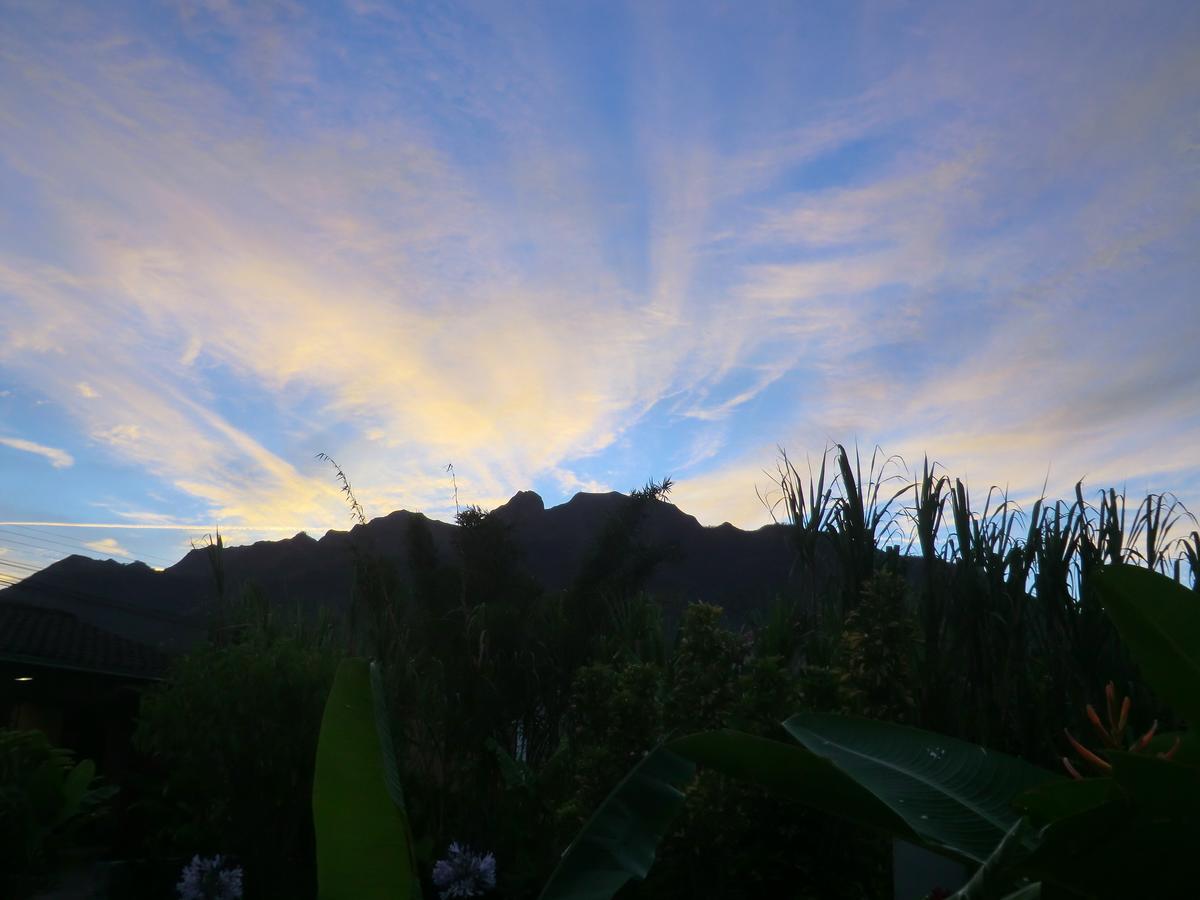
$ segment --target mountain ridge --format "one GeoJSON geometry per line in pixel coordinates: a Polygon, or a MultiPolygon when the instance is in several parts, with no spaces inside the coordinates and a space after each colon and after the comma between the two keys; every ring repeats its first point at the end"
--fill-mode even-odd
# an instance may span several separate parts
{"type": "MultiPolygon", "coordinates": [[[[206,612],[215,594],[215,584],[206,550],[198,547],[159,572],[138,561],[127,563],[70,555],[0,592],[0,603],[19,602],[66,610],[94,625],[169,652],[181,650],[203,634],[206,612]]],[[[722,604],[739,620],[773,594],[788,588],[793,557],[787,525],[769,524],[749,532],[726,523],[711,528],[667,501],[651,500],[645,506],[637,536],[647,546],[677,546],[680,558],[660,562],[645,587],[671,605],[698,599],[722,604]]],[[[312,609],[323,603],[343,611],[349,602],[353,578],[353,550],[355,546],[393,561],[402,577],[409,573],[408,534],[418,516],[425,520],[440,560],[456,560],[455,537],[461,527],[400,509],[343,532],[331,528],[320,539],[301,532],[289,538],[224,548],[223,561],[227,594],[255,582],[273,602],[312,609]]],[[[631,501],[626,493],[578,493],[564,503],[549,508],[535,491],[520,491],[488,514],[506,525],[529,573],[548,592],[569,587],[612,517],[631,501]]]]}

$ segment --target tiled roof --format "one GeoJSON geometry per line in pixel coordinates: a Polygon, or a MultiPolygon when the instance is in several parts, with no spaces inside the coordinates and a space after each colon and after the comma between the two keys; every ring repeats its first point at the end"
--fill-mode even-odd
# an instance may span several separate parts
{"type": "Polygon", "coordinates": [[[158,678],[166,670],[167,657],[153,648],[81,621],[73,614],[62,610],[17,603],[0,603],[0,658],[48,666],[143,678],[158,678]]]}

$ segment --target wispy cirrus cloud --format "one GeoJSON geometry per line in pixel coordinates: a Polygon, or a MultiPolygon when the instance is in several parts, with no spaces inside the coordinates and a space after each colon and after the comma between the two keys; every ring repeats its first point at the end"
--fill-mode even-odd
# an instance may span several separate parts
{"type": "Polygon", "coordinates": [[[53,398],[89,445],[232,524],[345,523],[344,501],[314,453],[326,449],[346,465],[370,514],[402,506],[453,514],[444,465],[454,459],[462,498],[494,504],[537,481],[561,492],[640,482],[668,460],[684,470],[675,497],[705,522],[766,520],[753,491],[777,444],[817,451],[831,439],[877,441],[908,455],[926,449],[981,477],[1026,482],[1056,472],[1186,472],[1197,429],[1195,259],[1200,203],[1196,165],[1197,14],[1180,3],[1143,17],[1118,4],[1101,14],[1070,3],[1003,16],[997,7],[814,6],[803,11],[638,5],[626,15],[589,19],[577,11],[445,5],[426,11],[358,3],[337,21],[307,7],[188,3],[178,12],[21,11],[0,41],[1,161],[24,200],[0,216],[0,367],[53,398]]]}
{"type": "Polygon", "coordinates": [[[74,457],[63,449],[48,446],[24,439],[0,436],[0,445],[19,451],[43,457],[55,468],[66,468],[74,465],[74,457]]]}

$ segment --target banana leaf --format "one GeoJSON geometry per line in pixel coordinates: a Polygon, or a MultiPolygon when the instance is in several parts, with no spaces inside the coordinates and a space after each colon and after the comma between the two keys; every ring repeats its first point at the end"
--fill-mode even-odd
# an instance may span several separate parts
{"type": "Polygon", "coordinates": [[[1036,882],[1020,889],[1006,896],[1003,900],[1039,900],[1043,897],[1042,882],[1036,882]]]}
{"type": "Polygon", "coordinates": [[[784,728],[811,752],[831,760],[838,768],[889,807],[929,848],[978,863],[985,861],[1021,816],[1011,805],[1016,796],[1033,787],[1063,778],[1019,759],[966,742],[914,728],[855,717],[802,712],[786,720],[784,728]]]}
{"type": "MultiPolygon", "coordinates": [[[[631,878],[644,878],[655,857],[656,848],[685,801],[683,791],[697,764],[761,785],[773,793],[896,837],[924,844],[960,860],[984,862],[1022,818],[1012,807],[1013,798],[1032,787],[1066,780],[1015,758],[929,732],[865,719],[832,715],[798,714],[783,725],[804,747],[731,731],[706,732],[671,740],[648,755],[605,800],[566,851],[541,896],[541,900],[607,900],[631,878]]],[[[1012,840],[1025,840],[1024,831],[1012,840]]]]}
{"type": "MultiPolygon", "coordinates": [[[[1009,889],[1013,887],[1015,882],[1021,881],[1019,871],[1022,864],[1029,855],[1031,847],[1036,844],[1037,833],[1027,818],[1019,818],[991,854],[976,871],[968,883],[952,896],[950,900],[996,900],[1013,896],[1009,889]]],[[[1021,889],[1031,891],[1027,896],[1040,897],[1040,886],[1030,885],[1021,889]]],[[[1018,890],[1015,896],[1023,896],[1018,890]]]]}
{"type": "Polygon", "coordinates": [[[366,660],[354,658],[341,661],[327,701],[318,743],[312,800],[317,849],[318,897],[324,900],[407,900],[421,896],[412,855],[410,829],[402,801],[386,722],[372,686],[372,673],[366,660]]]}
{"type": "Polygon", "coordinates": [[[639,762],[601,804],[566,850],[540,895],[540,900],[608,900],[631,878],[645,878],[655,858],[658,844],[685,803],[684,788],[694,777],[695,763],[665,746],[659,746],[639,762]]]}
{"type": "Polygon", "coordinates": [[[906,821],[868,789],[841,770],[831,761],[800,746],[729,730],[696,734],[671,741],[667,746],[673,751],[700,765],[709,767],[727,776],[754,783],[770,791],[773,796],[798,801],[818,810],[905,840],[919,842],[922,838],[906,821]]]}
{"type": "Polygon", "coordinates": [[[1028,790],[1016,797],[1013,803],[1014,807],[1028,815],[1035,825],[1050,824],[1081,813],[1098,808],[1118,798],[1119,794],[1112,778],[1089,778],[1080,781],[1072,780],[1051,781],[1028,790]]]}
{"type": "Polygon", "coordinates": [[[1196,594],[1164,575],[1131,565],[1103,566],[1095,570],[1093,580],[1105,611],[1133,655],[1144,677],[1157,695],[1191,723],[1200,723],[1200,607],[1196,594]]]}
{"type": "Polygon", "coordinates": [[[90,759],[84,759],[77,764],[67,775],[63,783],[61,806],[56,819],[56,824],[61,824],[75,817],[79,812],[95,776],[95,763],[90,759]]]}

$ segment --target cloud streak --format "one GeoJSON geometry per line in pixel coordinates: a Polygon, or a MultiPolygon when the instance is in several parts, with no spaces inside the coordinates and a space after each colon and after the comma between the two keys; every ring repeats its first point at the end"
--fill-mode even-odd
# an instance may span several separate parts
{"type": "Polygon", "coordinates": [[[85,547],[99,554],[106,554],[110,557],[115,557],[132,558],[133,554],[119,544],[115,538],[109,537],[85,543],[85,547]]]}
{"type": "MultiPolygon", "coordinates": [[[[928,449],[973,477],[1038,484],[1046,469],[1114,478],[1174,474],[1190,484],[1198,429],[1194,247],[1200,237],[1197,14],[1181,3],[1144,18],[1117,3],[1103,15],[1069,4],[1008,17],[991,8],[814,5],[808,10],[654,8],[596,23],[550,7],[519,12],[498,8],[384,9],[361,3],[335,22],[315,9],[190,5],[157,19],[129,6],[102,18],[85,7],[20,11],[0,40],[0,171],[22,200],[0,216],[0,372],[45,394],[78,434],[78,449],[195,502],[202,517],[265,533],[285,521],[344,526],[344,501],[313,453],[327,450],[345,464],[370,515],[402,507],[453,515],[444,465],[454,459],[462,499],[493,505],[536,482],[555,492],[639,484],[670,460],[683,468],[675,498],[706,523],[767,521],[753,493],[779,442],[798,452],[857,437],[909,455],[928,449]]],[[[81,519],[47,508],[29,519],[81,519]]],[[[5,441],[52,461],[71,458],[5,441]]]]}
{"type": "Polygon", "coordinates": [[[74,459],[72,455],[63,449],[48,446],[20,438],[6,437],[0,437],[0,444],[9,448],[43,457],[56,469],[67,468],[74,465],[74,459]]]}

